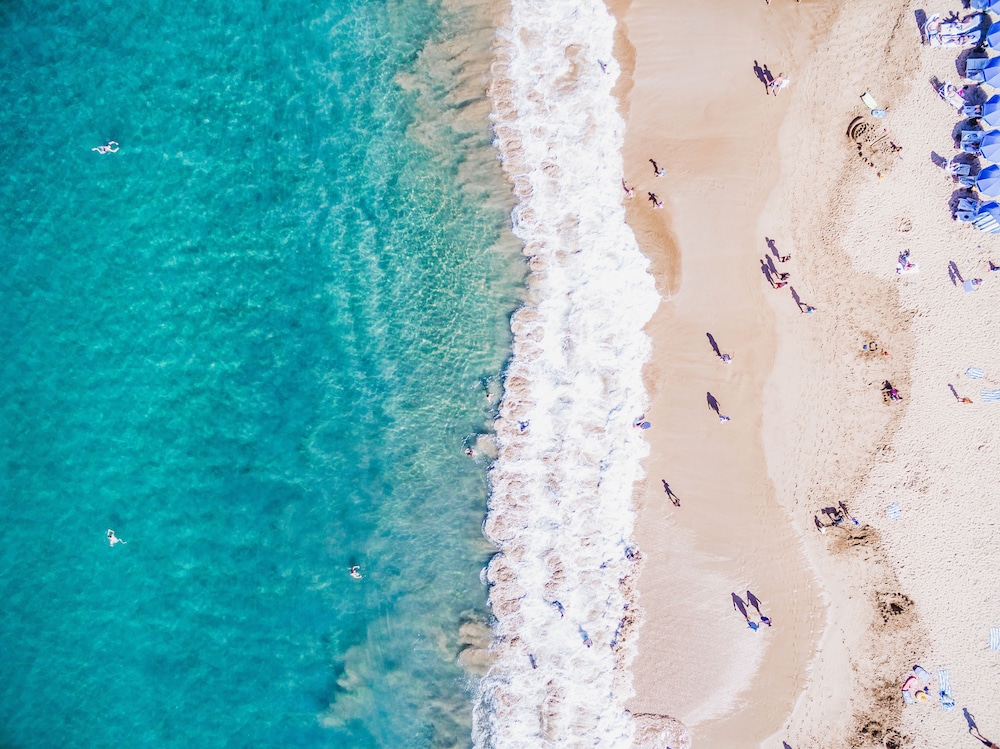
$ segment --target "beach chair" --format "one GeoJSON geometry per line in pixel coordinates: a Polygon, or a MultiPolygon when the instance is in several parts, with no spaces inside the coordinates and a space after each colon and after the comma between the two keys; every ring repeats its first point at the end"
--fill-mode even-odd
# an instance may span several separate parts
{"type": "Polygon", "coordinates": [[[984,76],[983,69],[989,60],[989,57],[971,57],[966,60],[965,78],[974,82],[979,83],[984,82],[984,76]]]}
{"type": "Polygon", "coordinates": [[[982,105],[974,104],[976,105],[967,105],[969,104],[963,106],[962,111],[964,117],[971,118],[975,118],[982,117],[982,105]]]}
{"type": "Polygon", "coordinates": [[[958,162],[952,160],[947,165],[946,170],[948,174],[955,177],[968,176],[971,174],[971,165],[969,164],[958,162]]]}
{"type": "Polygon", "coordinates": [[[981,201],[970,198],[959,198],[957,208],[958,211],[967,211],[977,215],[982,205],[981,201]]]}
{"type": "Polygon", "coordinates": [[[981,144],[985,133],[980,130],[962,130],[960,138],[960,147],[962,151],[968,153],[979,154],[981,144]]]}

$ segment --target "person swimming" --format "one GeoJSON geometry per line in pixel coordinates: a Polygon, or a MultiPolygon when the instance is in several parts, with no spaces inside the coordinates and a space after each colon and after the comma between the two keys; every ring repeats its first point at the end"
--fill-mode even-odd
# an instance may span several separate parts
{"type": "Polygon", "coordinates": [[[109,541],[111,548],[118,543],[126,544],[127,542],[117,537],[115,533],[112,529],[108,529],[106,535],[109,541]]]}
{"type": "Polygon", "coordinates": [[[110,153],[114,153],[118,152],[119,148],[119,142],[113,141],[109,141],[104,145],[92,148],[92,152],[93,151],[103,154],[110,153]]]}
{"type": "Polygon", "coordinates": [[[350,569],[349,573],[352,578],[357,579],[362,579],[362,574],[360,573],[360,569],[359,565],[353,565],[350,569]]]}

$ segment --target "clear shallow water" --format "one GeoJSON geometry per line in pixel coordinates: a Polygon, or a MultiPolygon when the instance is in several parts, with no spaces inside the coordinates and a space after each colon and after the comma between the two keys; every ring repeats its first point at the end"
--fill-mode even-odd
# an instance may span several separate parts
{"type": "MultiPolygon", "coordinates": [[[[433,143],[411,140],[417,101],[395,81],[419,66],[419,49],[446,33],[437,7],[415,0],[392,3],[221,0],[186,4],[11,3],[0,9],[0,125],[13,146],[0,153],[0,368],[0,747],[127,745],[131,747],[432,747],[469,745],[470,683],[455,663],[457,626],[464,613],[485,609],[478,573],[490,552],[479,531],[486,493],[482,467],[461,454],[462,441],[489,417],[478,381],[499,371],[508,350],[507,323],[521,279],[520,261],[494,248],[506,220],[502,205],[456,183],[459,166],[489,142],[442,129],[433,143]],[[122,144],[114,156],[89,151],[109,138],[122,144]],[[107,527],[129,543],[109,549],[107,527]],[[346,575],[351,563],[363,566],[363,582],[346,575]]],[[[483,183],[501,187],[493,164],[483,183]]]]}

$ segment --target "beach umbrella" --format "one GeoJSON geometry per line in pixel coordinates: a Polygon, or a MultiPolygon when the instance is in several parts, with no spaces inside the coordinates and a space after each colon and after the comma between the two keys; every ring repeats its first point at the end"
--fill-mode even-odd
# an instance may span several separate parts
{"type": "Polygon", "coordinates": [[[996,12],[1000,11],[1000,0],[971,0],[969,9],[982,11],[987,10],[996,12]]]}
{"type": "Polygon", "coordinates": [[[992,23],[987,32],[987,43],[991,48],[1000,49],[1000,22],[992,23]]]}
{"type": "Polygon", "coordinates": [[[993,164],[981,170],[976,179],[976,187],[979,192],[986,196],[993,197],[1000,197],[1000,166],[993,164]]]}
{"type": "Polygon", "coordinates": [[[1000,131],[995,130],[991,130],[984,135],[980,147],[980,151],[984,159],[991,162],[1000,162],[1000,131]]]}
{"type": "Polygon", "coordinates": [[[982,68],[983,82],[996,88],[1000,88],[1000,56],[991,58],[982,68]]]}
{"type": "Polygon", "coordinates": [[[1000,94],[996,94],[982,104],[982,121],[991,128],[995,128],[1000,126],[1000,94]]]}

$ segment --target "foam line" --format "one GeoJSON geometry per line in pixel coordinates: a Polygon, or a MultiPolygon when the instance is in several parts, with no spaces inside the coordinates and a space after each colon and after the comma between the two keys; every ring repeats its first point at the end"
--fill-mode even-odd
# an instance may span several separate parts
{"type": "Polygon", "coordinates": [[[626,223],[621,198],[623,123],[611,90],[620,72],[612,53],[616,21],[598,0],[513,0],[505,26],[499,30],[490,88],[495,143],[517,199],[512,226],[530,260],[528,302],[512,317],[513,351],[496,428],[499,455],[490,473],[492,492],[484,532],[500,549],[486,570],[495,622],[494,665],[482,682],[473,727],[477,748],[579,746],[630,747],[634,728],[623,704],[633,692],[627,666],[632,654],[630,635],[637,616],[630,582],[638,559],[630,544],[634,518],[632,493],[648,448],[634,422],[647,405],[641,370],[651,351],[643,328],[660,301],[646,260],[626,223]]]}

